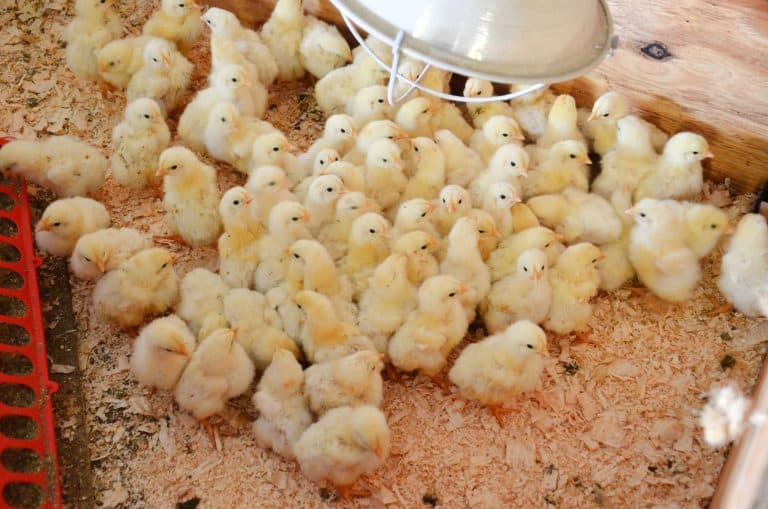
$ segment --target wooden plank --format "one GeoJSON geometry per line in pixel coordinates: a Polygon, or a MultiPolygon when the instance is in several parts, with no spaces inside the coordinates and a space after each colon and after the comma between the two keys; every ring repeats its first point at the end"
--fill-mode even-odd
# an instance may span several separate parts
{"type": "MultiPolygon", "coordinates": [[[[588,75],[575,81],[556,85],[556,89],[573,94],[581,104],[591,104],[595,97],[610,88],[621,91],[631,98],[638,111],[667,131],[694,130],[708,138],[716,158],[708,163],[708,175],[715,180],[730,178],[739,192],[755,192],[768,177],[768,39],[768,11],[765,0],[658,0],[636,1],[608,0],[621,43],[614,56],[588,75]]],[[[230,9],[248,24],[255,25],[267,18],[276,0],[211,0],[211,4],[230,9]]],[[[340,25],[339,13],[325,0],[305,0],[305,10],[340,25]]]]}

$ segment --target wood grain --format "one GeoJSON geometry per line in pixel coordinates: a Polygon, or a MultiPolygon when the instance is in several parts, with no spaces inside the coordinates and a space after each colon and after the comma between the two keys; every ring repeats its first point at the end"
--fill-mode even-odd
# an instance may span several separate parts
{"type": "MultiPolygon", "coordinates": [[[[608,0],[621,43],[614,55],[585,77],[555,86],[557,90],[573,94],[581,105],[587,105],[608,88],[618,90],[630,97],[641,114],[667,131],[694,130],[708,138],[716,159],[708,163],[708,176],[716,180],[731,179],[737,192],[756,192],[768,176],[768,4],[763,0],[650,0],[644,1],[608,0]]],[[[269,16],[274,0],[211,0],[211,4],[232,10],[249,25],[257,25],[269,16]]],[[[340,24],[338,12],[325,0],[305,0],[306,10],[332,22],[340,24]]]]}

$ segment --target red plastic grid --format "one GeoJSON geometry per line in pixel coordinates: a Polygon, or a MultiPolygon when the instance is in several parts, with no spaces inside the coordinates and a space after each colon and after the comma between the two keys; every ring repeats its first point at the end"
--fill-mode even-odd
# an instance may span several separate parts
{"type": "MultiPolygon", "coordinates": [[[[7,354],[26,357],[31,363],[31,371],[22,375],[5,373],[0,370],[0,509],[19,507],[9,504],[21,496],[25,507],[35,500],[35,491],[39,494],[39,508],[53,509],[61,507],[61,497],[51,395],[58,390],[58,385],[49,379],[43,323],[36,270],[42,262],[34,253],[26,183],[21,177],[11,176],[0,181],[0,192],[13,200],[13,204],[0,212],[0,222],[11,221],[16,227],[16,235],[8,236],[0,234],[0,272],[11,271],[21,278],[21,286],[17,288],[0,287],[0,301],[3,305],[0,311],[0,327],[25,329],[29,339],[26,344],[10,341],[0,331],[0,355],[7,354]],[[2,458],[9,453],[18,453],[20,449],[28,456],[37,455],[39,461],[31,463],[33,468],[16,468],[20,470],[36,470],[31,472],[10,470],[15,466],[2,458]],[[22,302],[26,309],[21,312],[4,314],[14,298],[22,302]],[[8,395],[29,394],[31,389],[35,400],[29,405],[20,398],[10,402],[8,395]],[[38,432],[19,435],[31,422],[38,432]],[[16,256],[8,246],[12,246],[19,252],[16,256]]],[[[0,137],[0,147],[11,139],[0,137]]]]}

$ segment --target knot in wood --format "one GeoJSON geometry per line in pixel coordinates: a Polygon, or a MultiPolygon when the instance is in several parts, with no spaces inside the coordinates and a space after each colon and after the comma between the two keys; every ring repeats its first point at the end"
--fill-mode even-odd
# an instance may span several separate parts
{"type": "Polygon", "coordinates": [[[641,48],[641,52],[647,56],[656,60],[660,60],[661,61],[671,57],[672,55],[664,44],[657,42],[653,42],[641,48]]]}

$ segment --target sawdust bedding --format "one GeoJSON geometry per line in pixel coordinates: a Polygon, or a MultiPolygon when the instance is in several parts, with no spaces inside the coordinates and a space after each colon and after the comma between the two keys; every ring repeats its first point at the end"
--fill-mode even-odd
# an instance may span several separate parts
{"type": "MultiPolygon", "coordinates": [[[[386,382],[383,407],[393,434],[393,454],[381,469],[358,482],[356,487],[371,494],[345,503],[335,492],[306,480],[295,465],[257,446],[249,429],[254,417],[248,394],[229,403],[226,413],[215,420],[218,431],[215,448],[194,420],[178,410],[168,393],[153,393],[139,388],[127,369],[132,334],[121,332],[97,319],[89,298],[93,284],[72,279],[73,301],[80,334],[80,370],[83,375],[91,462],[98,503],[103,507],[270,507],[478,507],[694,507],[708,504],[728,450],[706,448],[695,418],[707,390],[732,380],[749,392],[756,379],[764,352],[757,346],[745,346],[740,339],[756,322],[723,310],[723,301],[715,286],[720,249],[705,264],[704,281],[691,300],[682,305],[666,304],[639,287],[598,295],[589,335],[550,338],[551,361],[538,391],[520,400],[501,428],[487,410],[419,377],[386,382]]],[[[28,137],[67,133],[80,136],[108,151],[111,128],[118,122],[126,101],[122,92],[103,92],[96,84],[76,80],[65,67],[62,34],[73,8],[66,0],[36,0],[0,5],[0,63],[2,67],[0,133],[28,137]]],[[[300,82],[273,86],[267,119],[284,131],[293,142],[304,148],[320,133],[323,118],[314,107],[310,83],[300,82]]],[[[165,234],[159,199],[149,191],[131,192],[108,179],[99,197],[110,209],[117,226],[130,226],[158,235],[165,234]]],[[[182,257],[178,265],[180,276],[195,267],[217,268],[215,249],[192,249],[170,244],[182,257]]],[[[156,2],[117,2],[128,31],[136,34],[156,2]]],[[[207,36],[202,37],[191,56],[196,65],[194,88],[202,88],[208,71],[207,36]]],[[[222,190],[243,180],[231,171],[220,172],[222,190]]],[[[731,209],[734,217],[745,208],[746,196],[731,209]]]]}

